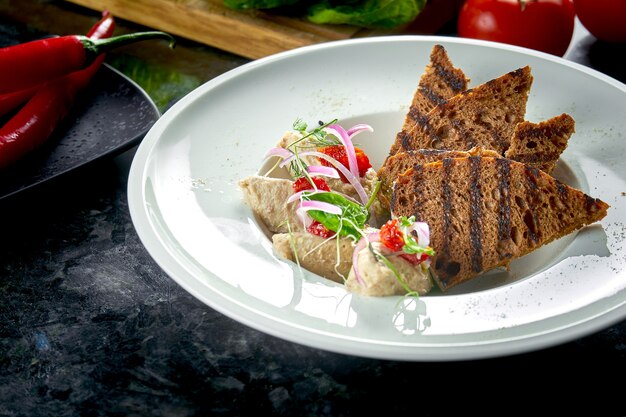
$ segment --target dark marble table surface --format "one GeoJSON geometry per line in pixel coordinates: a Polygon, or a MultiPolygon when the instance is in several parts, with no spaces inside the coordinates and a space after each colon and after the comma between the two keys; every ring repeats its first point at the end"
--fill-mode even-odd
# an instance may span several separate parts
{"type": "MultiPolygon", "coordinates": [[[[419,415],[495,413],[502,414],[542,411],[547,404],[557,407],[561,415],[591,404],[597,411],[593,415],[626,415],[623,384],[626,367],[626,321],[570,343],[512,357],[447,363],[415,363],[377,360],[332,353],[291,343],[253,330],[209,308],[184,291],[159,268],[144,249],[134,229],[128,211],[126,183],[134,148],[114,158],[109,158],[53,182],[0,203],[0,416],[210,416],[274,415],[297,416],[419,415]]],[[[202,82],[243,63],[247,60],[207,47],[182,41],[175,59],[165,51],[130,47],[109,59],[131,75],[144,68],[127,64],[134,59],[165,69],[144,84],[163,112],[172,101],[202,82]]],[[[97,13],[58,1],[0,1],[0,29],[16,37],[25,33],[79,31],[97,19],[97,13]]],[[[625,67],[613,58],[624,54],[626,47],[600,43],[580,27],[567,57],[626,82],[625,67]]],[[[121,22],[121,30],[136,30],[131,23],[121,22]]]]}

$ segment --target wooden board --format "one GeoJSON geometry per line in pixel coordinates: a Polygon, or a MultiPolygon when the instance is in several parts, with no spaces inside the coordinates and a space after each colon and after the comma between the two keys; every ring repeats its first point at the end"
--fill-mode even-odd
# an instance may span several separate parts
{"type": "MultiPolygon", "coordinates": [[[[255,59],[279,52],[313,44],[356,37],[379,35],[384,32],[377,32],[344,25],[317,25],[304,20],[255,11],[235,11],[224,6],[222,0],[66,0],[98,11],[108,10],[115,16],[152,28],[222,49],[248,58],[255,59]]],[[[434,29],[427,29],[446,22],[441,21],[452,18],[456,10],[450,4],[456,4],[460,0],[441,0],[431,2],[439,8],[436,20],[429,16],[429,5],[417,18],[427,24],[421,29],[414,24],[408,30],[419,33],[429,33],[434,29]],[[446,3],[448,8],[443,8],[446,3]]],[[[406,27],[394,31],[407,31],[406,27]]]]}

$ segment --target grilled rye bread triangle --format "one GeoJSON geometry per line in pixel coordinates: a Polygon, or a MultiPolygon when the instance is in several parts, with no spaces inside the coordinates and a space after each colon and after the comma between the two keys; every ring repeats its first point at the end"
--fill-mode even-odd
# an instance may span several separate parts
{"type": "Polygon", "coordinates": [[[430,56],[430,61],[420,78],[418,86],[414,94],[412,102],[409,111],[406,116],[402,130],[410,130],[414,123],[413,118],[417,115],[427,114],[431,109],[467,89],[470,80],[466,77],[462,70],[454,67],[445,49],[442,45],[437,44],[432,48],[430,56]]]}
{"type": "Polygon", "coordinates": [[[526,66],[503,75],[471,89],[466,90],[433,108],[428,114],[412,114],[412,127],[399,133],[391,149],[391,154],[401,151],[429,148],[453,150],[467,150],[477,146],[503,153],[507,150],[516,125],[524,120],[529,91],[533,80],[530,67],[526,66]]]}
{"type": "Polygon", "coordinates": [[[568,140],[575,131],[575,120],[569,115],[564,113],[536,124],[526,121],[519,123],[515,128],[513,136],[509,147],[504,154],[505,157],[511,159],[527,164],[542,170],[547,173],[551,173],[562,153],[568,145],[568,140]]]}
{"type": "Polygon", "coordinates": [[[438,162],[416,165],[398,178],[394,185],[391,203],[392,216],[416,216],[416,220],[427,222],[431,231],[431,246],[437,251],[431,265],[439,287],[445,290],[470,279],[485,271],[501,266],[508,266],[509,262],[573,231],[603,218],[606,214],[608,205],[560,182],[542,171],[505,158],[472,156],[460,158],[446,158],[438,162]]]}

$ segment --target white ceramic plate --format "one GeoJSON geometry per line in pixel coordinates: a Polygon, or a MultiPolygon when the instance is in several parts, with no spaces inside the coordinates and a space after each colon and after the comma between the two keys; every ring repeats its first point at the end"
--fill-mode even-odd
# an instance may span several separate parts
{"type": "Polygon", "coordinates": [[[446,360],[490,357],[532,350],[568,341],[608,326],[626,316],[626,195],[626,154],[626,87],[617,81],[582,66],[551,56],[520,48],[453,38],[421,37],[386,37],[329,43],[286,52],[247,64],[212,80],[188,95],[161,117],[142,142],[134,159],[129,180],[129,202],[133,221],[145,247],[164,270],[185,289],[211,307],[254,328],[291,341],[331,351],[369,357],[405,360],[446,360]],[[270,241],[242,201],[237,181],[260,170],[262,156],[299,117],[312,124],[338,118],[346,128],[355,123],[370,123],[376,132],[359,136],[359,141],[378,167],[399,128],[434,43],[444,44],[452,60],[477,84],[529,64],[535,77],[527,108],[527,120],[538,121],[566,112],[574,117],[578,125],[555,176],[611,204],[608,216],[599,224],[562,239],[512,264],[511,272],[493,273],[443,294],[436,292],[418,299],[398,297],[370,298],[349,294],[344,287],[298,269],[273,255],[270,241]]]}

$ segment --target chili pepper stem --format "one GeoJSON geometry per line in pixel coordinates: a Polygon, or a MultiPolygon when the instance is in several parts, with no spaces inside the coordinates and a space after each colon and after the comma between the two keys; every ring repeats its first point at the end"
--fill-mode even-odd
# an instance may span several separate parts
{"type": "Polygon", "coordinates": [[[7,47],[0,49],[0,94],[28,88],[84,68],[93,62],[97,56],[114,48],[134,42],[152,39],[167,39],[173,47],[174,39],[171,35],[158,31],[123,35],[109,40],[97,40],[82,36],[70,35],[33,41],[7,47]]]}
{"type": "Polygon", "coordinates": [[[133,43],[146,40],[161,39],[169,41],[170,48],[174,48],[176,42],[175,38],[167,33],[159,31],[149,31],[145,32],[142,32],[127,34],[105,39],[94,39],[84,36],[76,36],[82,44],[90,58],[93,59],[100,54],[105,53],[113,49],[133,43]]]}

